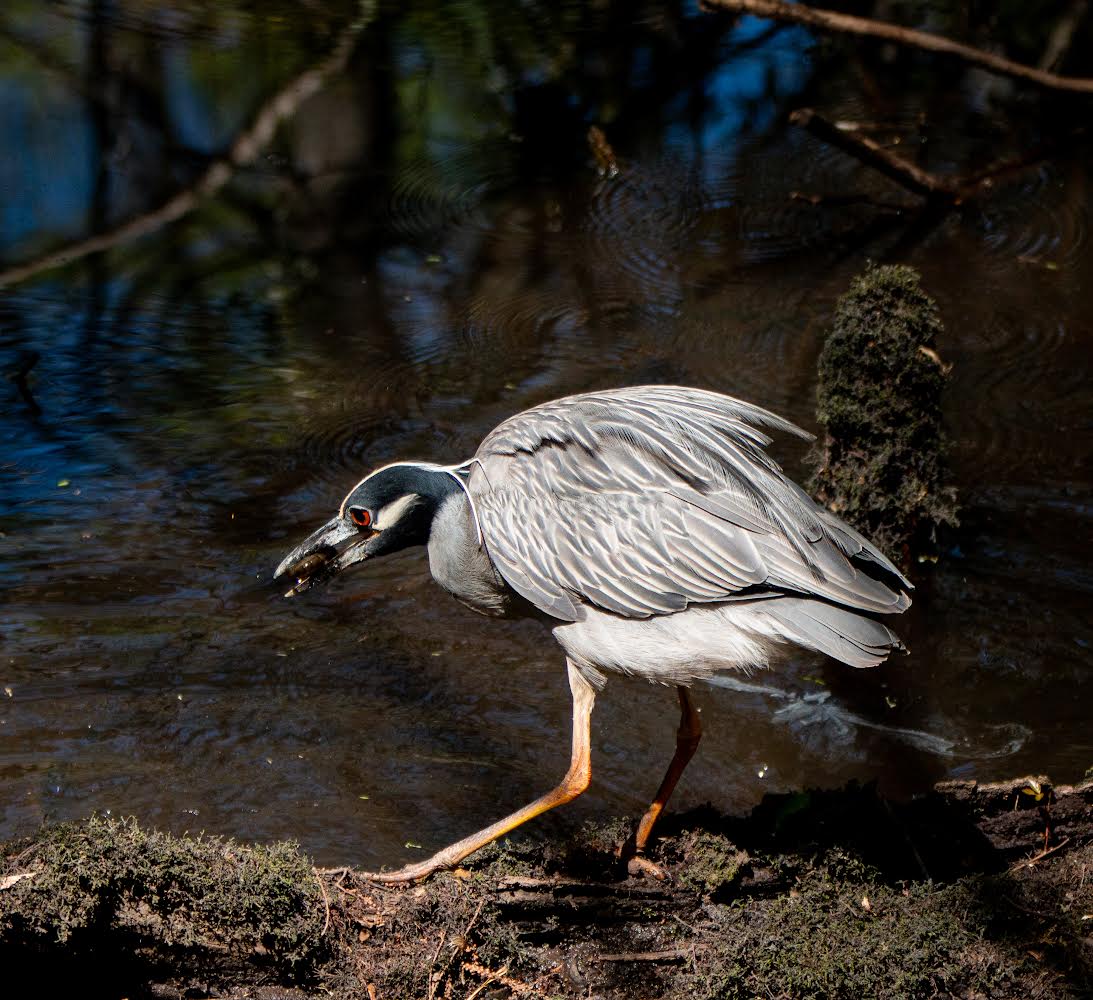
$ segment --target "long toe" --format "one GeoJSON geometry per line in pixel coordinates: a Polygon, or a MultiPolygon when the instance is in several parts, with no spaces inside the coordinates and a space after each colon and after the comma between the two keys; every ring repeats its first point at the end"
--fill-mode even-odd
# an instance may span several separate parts
{"type": "Polygon", "coordinates": [[[668,872],[663,868],[642,855],[636,854],[627,860],[627,872],[633,877],[650,878],[660,881],[665,881],[670,877],[668,872]]]}
{"type": "Polygon", "coordinates": [[[441,869],[437,866],[424,863],[415,865],[409,865],[395,871],[374,873],[370,872],[363,872],[359,873],[361,877],[371,882],[383,884],[405,884],[423,880],[437,871],[441,869]]]}

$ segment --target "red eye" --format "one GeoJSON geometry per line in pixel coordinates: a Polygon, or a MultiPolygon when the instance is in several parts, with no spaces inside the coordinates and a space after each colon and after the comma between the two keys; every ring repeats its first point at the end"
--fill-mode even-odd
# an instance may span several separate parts
{"type": "Polygon", "coordinates": [[[372,522],[372,517],[370,512],[364,508],[355,506],[349,508],[349,514],[351,519],[356,526],[360,528],[369,528],[372,522]]]}

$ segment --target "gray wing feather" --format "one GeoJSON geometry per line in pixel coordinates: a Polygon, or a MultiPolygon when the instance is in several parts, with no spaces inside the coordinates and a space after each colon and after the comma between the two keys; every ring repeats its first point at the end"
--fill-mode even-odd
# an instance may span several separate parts
{"type": "MultiPolygon", "coordinates": [[[[909,605],[910,584],[876,548],[833,515],[816,505],[763,450],[771,441],[759,426],[810,436],[770,412],[717,393],[678,387],[651,386],[585,394],[540,405],[506,420],[485,438],[469,468],[468,486],[487,550],[502,575],[517,592],[550,615],[572,621],[581,617],[580,604],[592,604],[633,619],[681,610],[691,604],[730,600],[742,593],[792,592],[871,612],[900,612],[909,605]]],[[[823,638],[832,630],[827,621],[809,625],[823,638]]]]}
{"type": "Polygon", "coordinates": [[[856,667],[872,667],[887,659],[893,648],[904,649],[903,645],[895,634],[883,624],[850,611],[821,601],[790,597],[782,597],[765,601],[763,611],[777,621],[785,635],[796,642],[826,654],[856,667]]]}
{"type": "MultiPolygon", "coordinates": [[[[525,533],[497,529],[495,517],[489,531],[488,553],[504,580],[518,593],[532,604],[551,616],[567,621],[578,621],[582,616],[570,593],[562,586],[551,580],[554,570],[550,560],[537,558],[543,551],[543,546],[537,546],[533,552],[528,549],[525,533]]],[[[536,526],[526,525],[527,531],[534,531],[536,526]]],[[[481,525],[482,514],[479,509],[478,516],[481,525]]],[[[487,530],[482,525],[484,539],[487,530]]]]}

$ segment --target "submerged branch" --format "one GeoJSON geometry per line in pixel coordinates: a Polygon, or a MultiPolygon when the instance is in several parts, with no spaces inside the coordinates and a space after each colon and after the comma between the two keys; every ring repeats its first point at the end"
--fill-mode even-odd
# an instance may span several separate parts
{"type": "MultiPolygon", "coordinates": [[[[802,108],[790,113],[790,122],[881,173],[914,194],[943,205],[956,206],[989,190],[996,179],[1022,171],[1046,159],[1063,143],[1083,134],[1085,130],[1081,127],[1021,154],[1000,159],[979,170],[963,175],[941,176],[922,169],[877,142],[866,134],[861,126],[830,121],[812,108],[802,108]]],[[[794,192],[793,198],[818,204],[831,199],[794,192]]],[[[883,204],[877,206],[892,210],[905,210],[910,206],[892,206],[883,204]]],[[[847,200],[868,200],[861,196],[847,196],[847,200]]]]}
{"type": "Polygon", "coordinates": [[[935,176],[898,156],[855,128],[844,127],[830,121],[811,108],[802,108],[791,113],[789,122],[805,129],[818,138],[860,160],[914,193],[928,197],[945,196],[955,199],[959,188],[949,180],[935,176]]]}
{"type": "Polygon", "coordinates": [[[29,261],[0,271],[0,288],[16,284],[42,273],[134,240],[180,219],[192,211],[204,200],[220,191],[240,169],[252,163],[272,140],[280,123],[295,115],[304,102],[323,88],[329,78],[344,71],[360,36],[372,19],[373,4],[363,2],[360,14],[343,32],[331,53],[319,63],[301,73],[259,107],[250,124],[238,134],[225,154],[215,159],[193,183],[178,192],[157,208],[104,232],[70,244],[29,261]]]}
{"type": "Polygon", "coordinates": [[[991,72],[1033,83],[1044,88],[1080,94],[1093,94],[1093,79],[1062,76],[1044,69],[1028,66],[980,49],[960,43],[946,37],[867,18],[858,17],[799,3],[790,4],[775,0],[699,0],[705,9],[747,14],[762,18],[797,23],[820,29],[880,39],[901,45],[954,56],[991,72]]]}

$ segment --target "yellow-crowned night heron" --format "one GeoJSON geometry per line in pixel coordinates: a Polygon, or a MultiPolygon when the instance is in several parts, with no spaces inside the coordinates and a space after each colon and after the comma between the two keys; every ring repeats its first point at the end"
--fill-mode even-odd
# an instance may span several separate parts
{"type": "Polygon", "coordinates": [[[431,573],[440,586],[475,611],[491,616],[530,614],[546,620],[566,654],[573,705],[572,757],[568,773],[555,790],[421,863],[374,877],[386,881],[410,881],[446,868],[527,820],[582,793],[590,782],[590,719],[594,697],[612,671],[676,686],[682,711],[674,758],[634,837],[631,870],[657,871],[641,857],[653,826],[699,741],[701,730],[687,687],[718,672],[766,666],[776,646],[791,641],[860,668],[876,665],[902,644],[892,631],[868,615],[900,613],[909,606],[911,585],[883,554],[840,519],[814,503],[763,450],[771,442],[760,426],[809,436],[773,413],[724,395],[685,387],[652,386],[587,393],[542,404],[505,420],[485,438],[473,459],[453,467],[408,461],[380,468],[355,485],[333,518],[284,558],[276,574],[292,576],[294,595],[356,563],[415,545],[426,545],[431,573]]]}

